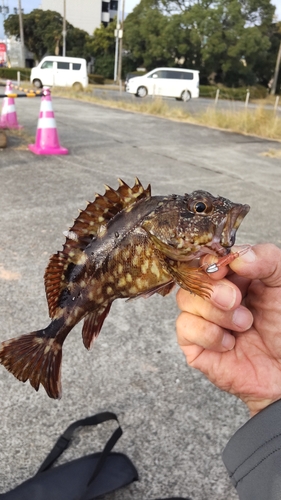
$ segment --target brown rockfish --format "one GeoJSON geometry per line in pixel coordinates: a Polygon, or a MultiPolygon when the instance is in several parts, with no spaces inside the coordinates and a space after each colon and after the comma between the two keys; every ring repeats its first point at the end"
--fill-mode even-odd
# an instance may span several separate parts
{"type": "Polygon", "coordinates": [[[215,254],[225,265],[234,257],[227,258],[235,241],[236,231],[250,207],[232,202],[222,197],[214,197],[210,193],[198,190],[190,194],[163,196],[151,196],[150,185],[145,189],[137,178],[132,188],[120,180],[117,191],[107,186],[104,195],[98,195],[79,215],[67,233],[63,249],[52,256],[45,272],[45,287],[51,321],[46,328],[3,342],[0,346],[0,362],[21,381],[29,381],[37,391],[41,383],[50,397],[59,398],[61,394],[60,372],[63,342],[73,327],[84,318],[82,335],[84,345],[88,350],[99,333],[113,301],[118,298],[148,297],[156,293],[166,296],[176,284],[202,297],[209,297],[212,282],[200,265],[200,257],[207,253],[215,254]]]}

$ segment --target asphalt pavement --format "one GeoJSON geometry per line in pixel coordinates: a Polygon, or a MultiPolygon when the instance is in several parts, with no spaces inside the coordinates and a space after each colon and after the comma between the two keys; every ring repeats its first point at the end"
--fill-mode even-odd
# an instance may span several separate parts
{"type": "MultiPolygon", "coordinates": [[[[206,128],[55,97],[53,103],[61,146],[70,149],[67,156],[37,156],[27,150],[26,144],[34,141],[41,99],[18,99],[16,106],[19,123],[25,127],[22,131],[9,135],[9,147],[0,152],[0,234],[0,340],[6,339],[45,327],[49,321],[43,279],[49,256],[62,248],[64,234],[87,200],[93,200],[95,192],[104,193],[104,183],[116,188],[118,176],[131,185],[137,175],[144,184],[151,183],[153,194],[180,194],[198,189],[204,189],[242,203],[247,203],[252,207],[238,232],[237,243],[252,243],[270,241],[281,246],[281,216],[280,160],[263,155],[270,150],[280,150],[280,143],[206,128]]],[[[234,500],[238,498],[221,461],[221,453],[229,438],[249,418],[244,405],[234,397],[215,389],[199,372],[188,367],[176,341],[175,320],[178,313],[174,293],[167,297],[155,296],[130,302],[116,301],[92,350],[87,352],[81,341],[81,325],[77,326],[66,340],[63,351],[62,374],[63,395],[60,401],[49,399],[42,388],[37,394],[29,383],[20,383],[0,365],[1,428],[0,433],[0,493],[5,492],[34,474],[61,432],[73,421],[108,409],[117,413],[124,432],[116,448],[129,456],[139,471],[140,480],[121,491],[107,496],[107,500],[151,500],[158,497],[181,496],[196,500],[234,500]]],[[[96,429],[83,429],[74,440],[74,445],[65,453],[65,460],[100,450],[114,427],[110,422],[96,429]]]]}

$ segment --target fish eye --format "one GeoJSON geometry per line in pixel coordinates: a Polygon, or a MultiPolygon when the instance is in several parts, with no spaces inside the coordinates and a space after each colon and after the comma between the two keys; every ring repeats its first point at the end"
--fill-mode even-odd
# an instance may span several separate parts
{"type": "Polygon", "coordinates": [[[207,206],[204,202],[200,201],[198,202],[194,205],[194,211],[198,213],[202,213],[206,211],[207,207],[207,206]]]}

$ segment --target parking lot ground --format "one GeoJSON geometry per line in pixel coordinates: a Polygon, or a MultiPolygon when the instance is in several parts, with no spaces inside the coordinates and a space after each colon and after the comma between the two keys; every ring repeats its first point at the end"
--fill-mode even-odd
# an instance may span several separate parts
{"type": "MultiPolygon", "coordinates": [[[[0,336],[2,340],[42,328],[49,322],[44,290],[43,275],[50,255],[61,249],[64,239],[63,235],[87,200],[93,200],[95,192],[104,192],[104,183],[116,188],[118,176],[131,185],[137,175],[144,185],[151,183],[153,194],[180,194],[198,189],[204,189],[242,203],[247,203],[252,207],[238,232],[238,243],[269,241],[281,246],[281,216],[280,160],[262,155],[268,151],[280,149],[280,143],[206,128],[55,97],[53,103],[61,145],[69,149],[68,156],[36,156],[26,149],[26,143],[34,141],[40,105],[40,99],[18,99],[16,106],[19,121],[24,127],[22,134],[11,134],[8,147],[0,152],[0,234],[0,336]]],[[[199,373],[187,367],[176,341],[175,320],[178,313],[174,293],[165,298],[158,296],[126,302],[118,299],[115,303],[91,352],[86,351],[81,340],[81,324],[74,329],[65,342],[62,366],[63,397],[58,401],[50,400],[41,388],[37,394],[28,383],[22,385],[0,365],[1,430],[0,435],[0,493],[8,490],[34,474],[59,435],[72,421],[101,411],[110,410],[118,414],[124,433],[115,450],[126,452],[139,470],[140,480],[122,491],[108,496],[107,500],[151,500],[158,497],[183,496],[196,500],[234,500],[238,498],[228,478],[221,460],[221,452],[230,437],[248,418],[246,409],[237,399],[216,389],[199,373]]],[[[74,440],[75,446],[66,451],[65,460],[101,449],[114,426],[109,423],[96,430],[83,429],[74,440]]]]}

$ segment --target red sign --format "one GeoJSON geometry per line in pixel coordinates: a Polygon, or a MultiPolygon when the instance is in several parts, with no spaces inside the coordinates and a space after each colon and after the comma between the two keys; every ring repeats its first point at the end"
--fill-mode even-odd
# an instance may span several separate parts
{"type": "Polygon", "coordinates": [[[7,60],[6,55],[7,50],[6,48],[6,44],[4,43],[0,43],[0,65],[1,65],[5,64],[7,60]]]}

